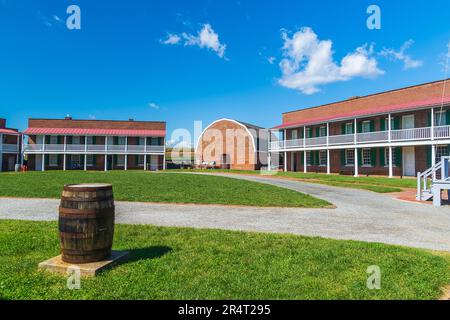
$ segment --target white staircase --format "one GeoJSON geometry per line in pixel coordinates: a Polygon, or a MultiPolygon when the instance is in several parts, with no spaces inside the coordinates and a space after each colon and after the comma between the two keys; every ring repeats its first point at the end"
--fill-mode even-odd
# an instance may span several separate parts
{"type": "Polygon", "coordinates": [[[435,206],[441,206],[442,202],[441,196],[443,190],[447,190],[450,200],[450,157],[442,157],[442,160],[426,171],[422,173],[419,172],[417,176],[417,192],[416,199],[419,201],[427,201],[432,199],[435,206]],[[437,178],[439,174],[439,179],[437,178]]]}

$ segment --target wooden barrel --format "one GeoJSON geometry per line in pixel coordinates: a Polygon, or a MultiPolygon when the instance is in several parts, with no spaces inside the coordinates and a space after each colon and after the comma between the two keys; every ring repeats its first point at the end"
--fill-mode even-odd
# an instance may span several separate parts
{"type": "Polygon", "coordinates": [[[77,185],[65,185],[63,191],[59,211],[59,230],[62,260],[65,262],[78,264],[102,261],[111,256],[111,251],[113,240],[114,230],[115,210],[112,186],[108,184],[81,184],[77,185]]]}

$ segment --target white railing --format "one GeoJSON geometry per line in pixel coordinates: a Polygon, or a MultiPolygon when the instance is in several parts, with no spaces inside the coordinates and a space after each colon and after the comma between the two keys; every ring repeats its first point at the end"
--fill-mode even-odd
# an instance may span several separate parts
{"type": "Polygon", "coordinates": [[[340,135],[330,136],[329,139],[329,143],[330,145],[349,144],[353,143],[355,138],[354,134],[349,134],[345,135],[340,135]]]}
{"type": "Polygon", "coordinates": [[[422,140],[431,139],[431,128],[429,127],[425,127],[423,128],[416,128],[397,130],[393,130],[392,132],[392,136],[391,140],[394,141],[416,140],[422,140]]]}
{"type": "MultiPolygon", "coordinates": [[[[24,152],[30,153],[37,152],[37,153],[44,152],[62,152],[60,153],[69,152],[77,152],[82,153],[86,152],[91,153],[157,153],[164,153],[164,146],[144,145],[127,145],[129,146],[121,145],[87,145],[81,144],[77,145],[67,144],[65,147],[64,144],[28,144],[24,146],[24,152]]],[[[17,146],[14,144],[15,150],[17,150],[17,146]]]]}
{"type": "Polygon", "coordinates": [[[0,142],[0,151],[7,152],[11,152],[16,153],[20,150],[19,149],[17,145],[18,144],[1,144],[0,142]]]}
{"type": "MultiPolygon", "coordinates": [[[[271,142],[271,150],[283,150],[297,148],[344,145],[355,145],[355,134],[348,134],[346,135],[334,135],[328,137],[328,143],[327,141],[327,137],[318,137],[314,138],[280,141],[271,142]]],[[[391,130],[391,137],[390,141],[394,142],[407,141],[430,140],[432,139],[432,132],[431,127],[425,127],[421,128],[417,128],[396,130],[391,130]]],[[[375,131],[377,132],[363,133],[356,134],[356,144],[375,143],[389,143],[389,131],[375,131]]],[[[450,139],[450,126],[434,127],[434,139],[450,139]]]]}

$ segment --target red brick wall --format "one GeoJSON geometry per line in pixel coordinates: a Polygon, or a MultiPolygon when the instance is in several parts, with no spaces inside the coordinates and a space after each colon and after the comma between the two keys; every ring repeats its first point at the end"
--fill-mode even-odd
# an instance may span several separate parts
{"type": "Polygon", "coordinates": [[[127,129],[136,130],[166,130],[166,122],[135,121],[122,121],[100,120],[80,120],[58,119],[29,119],[28,126],[34,128],[71,128],[94,129],[120,129],[129,130],[127,129]]]}
{"type": "MultiPolygon", "coordinates": [[[[306,119],[311,119],[320,118],[326,116],[337,116],[348,113],[376,108],[391,105],[397,105],[411,102],[428,100],[434,98],[438,98],[442,97],[444,81],[440,81],[421,85],[392,91],[391,91],[368,96],[325,105],[312,108],[295,111],[283,114],[283,124],[303,121],[306,119]]],[[[446,86],[445,96],[450,96],[450,86],[446,86]]]]}

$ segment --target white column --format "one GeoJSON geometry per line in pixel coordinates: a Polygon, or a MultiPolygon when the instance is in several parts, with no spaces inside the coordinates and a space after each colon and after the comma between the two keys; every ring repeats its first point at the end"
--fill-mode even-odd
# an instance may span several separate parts
{"type": "Polygon", "coordinates": [[[165,138],[164,136],[163,145],[164,143],[164,147],[163,162],[163,170],[166,170],[166,149],[165,138]]]}
{"type": "Polygon", "coordinates": [[[431,140],[434,140],[434,129],[435,123],[434,108],[431,108],[431,140]]]}
{"type": "Polygon", "coordinates": [[[17,147],[16,160],[16,164],[20,163],[19,162],[20,146],[20,135],[17,135],[17,147]]]}
{"type": "Polygon", "coordinates": [[[305,149],[303,153],[304,159],[304,173],[307,173],[307,153],[305,149]]]}
{"type": "Polygon", "coordinates": [[[327,173],[328,175],[331,174],[331,170],[330,157],[330,151],[331,150],[327,149],[327,173]]]}
{"type": "Polygon", "coordinates": [[[354,143],[356,146],[357,142],[357,120],[355,117],[354,122],[354,143]]]}
{"type": "Polygon", "coordinates": [[[21,140],[21,147],[20,158],[21,156],[20,162],[22,166],[24,163],[24,154],[25,146],[24,144],[25,136],[23,135],[20,136],[21,140]]]}
{"type": "Polygon", "coordinates": [[[104,157],[104,171],[106,172],[108,170],[107,168],[108,154],[107,156],[108,146],[108,136],[105,136],[104,157]]]}
{"type": "Polygon", "coordinates": [[[44,134],[43,138],[43,142],[42,149],[43,151],[42,156],[42,171],[45,171],[45,143],[46,137],[44,134]]]}
{"type": "Polygon", "coordinates": [[[354,166],[354,176],[357,177],[359,176],[359,172],[358,163],[359,162],[358,155],[358,151],[356,147],[354,150],[354,163],[355,161],[354,166]]]}
{"type": "Polygon", "coordinates": [[[303,142],[303,147],[306,148],[306,126],[304,127],[303,142]]]}
{"type": "Polygon", "coordinates": [[[85,152],[84,157],[84,171],[88,170],[87,169],[87,155],[85,152]]]}
{"type": "MultiPolygon", "coordinates": [[[[436,164],[436,145],[432,145],[431,148],[432,166],[433,168],[436,164]]],[[[433,180],[436,180],[436,171],[434,171],[433,174],[433,180]]]]}
{"type": "Polygon", "coordinates": [[[88,170],[87,169],[87,136],[84,136],[84,144],[85,142],[84,149],[84,171],[88,170]]]}
{"type": "Polygon", "coordinates": [[[389,156],[389,178],[393,178],[393,148],[391,146],[388,148],[389,156]]]}
{"type": "Polygon", "coordinates": [[[144,171],[148,170],[147,169],[147,137],[145,137],[144,140],[144,171]]]}
{"type": "Polygon", "coordinates": [[[125,137],[125,148],[124,165],[124,170],[126,171],[128,168],[128,137],[125,137]]]}
{"type": "Polygon", "coordinates": [[[329,145],[329,123],[327,123],[326,125],[327,135],[327,136],[326,140],[327,138],[326,142],[328,147],[329,145]]]}
{"type": "Polygon", "coordinates": [[[287,152],[284,152],[284,172],[287,172],[287,152]]]}
{"type": "Polygon", "coordinates": [[[390,144],[392,137],[392,123],[391,125],[392,121],[391,114],[388,114],[388,140],[390,144]]]}
{"type": "Polygon", "coordinates": [[[63,171],[66,171],[66,158],[67,142],[67,136],[64,136],[64,144],[63,148],[64,152],[63,157],[63,171]]]}

